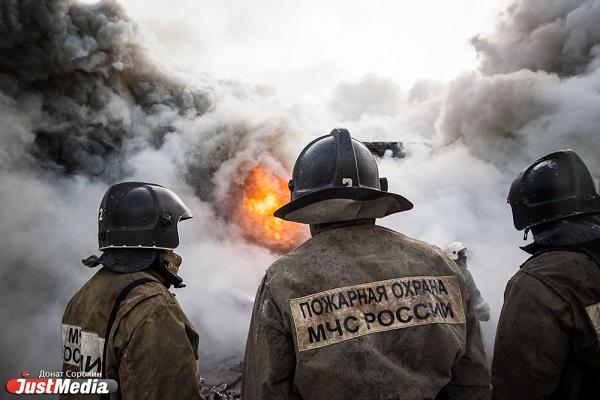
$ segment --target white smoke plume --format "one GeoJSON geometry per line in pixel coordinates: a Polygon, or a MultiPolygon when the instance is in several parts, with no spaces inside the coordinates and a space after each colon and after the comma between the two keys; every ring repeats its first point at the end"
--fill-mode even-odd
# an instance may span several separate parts
{"type": "Polygon", "coordinates": [[[2,380],[24,369],[58,369],[60,364],[59,320],[67,300],[93,272],[78,263],[96,249],[96,211],[106,186],[118,180],[145,180],[162,184],[178,192],[192,208],[196,218],[181,224],[183,270],[188,287],[177,292],[183,307],[200,331],[203,370],[218,366],[222,359],[239,357],[244,346],[251,300],[263,272],[276,255],[246,232],[236,220],[235,206],[248,169],[260,163],[283,175],[289,172],[296,155],[308,140],[343,125],[358,139],[405,141],[408,156],[401,160],[383,158],[380,171],[390,179],[390,188],[414,201],[416,209],[381,220],[382,224],[437,245],[456,240],[464,241],[472,251],[471,270],[493,311],[492,321],[482,324],[490,356],[505,283],[527,256],[518,249],[520,234],[514,230],[505,197],[515,173],[546,152],[569,147],[579,152],[598,178],[600,107],[600,37],[597,25],[600,1],[516,0],[501,17],[494,35],[472,39],[481,61],[480,70],[467,72],[450,83],[421,81],[408,91],[373,72],[356,82],[342,82],[326,104],[318,107],[298,105],[287,110],[263,87],[190,75],[170,67],[160,49],[132,23],[113,0],[85,6],[68,0],[33,1],[0,0],[0,180],[2,253],[0,293],[4,304],[1,316],[5,322],[0,360],[2,380]]]}

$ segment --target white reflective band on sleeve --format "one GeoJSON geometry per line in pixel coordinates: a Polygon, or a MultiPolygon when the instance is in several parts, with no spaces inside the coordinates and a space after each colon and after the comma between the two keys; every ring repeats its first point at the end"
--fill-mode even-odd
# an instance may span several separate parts
{"type": "Polygon", "coordinates": [[[586,307],[586,311],[592,325],[595,330],[598,339],[599,347],[600,345],[600,303],[586,307]]]}
{"type": "Polygon", "coordinates": [[[464,308],[459,284],[456,276],[418,276],[400,278],[333,289],[303,297],[288,300],[295,328],[298,352],[305,351],[329,345],[362,336],[380,332],[430,324],[465,324],[464,308]]]}
{"type": "Polygon", "coordinates": [[[63,363],[73,365],[79,367],[80,371],[87,372],[102,372],[102,362],[104,343],[104,339],[99,337],[96,333],[82,331],[81,327],[62,323],[63,363]]]}

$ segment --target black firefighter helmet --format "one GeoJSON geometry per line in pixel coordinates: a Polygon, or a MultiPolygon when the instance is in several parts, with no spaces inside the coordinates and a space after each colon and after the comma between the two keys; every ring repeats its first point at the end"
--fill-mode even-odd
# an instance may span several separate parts
{"type": "Polygon", "coordinates": [[[517,230],[529,229],[535,226],[575,215],[600,212],[600,197],[597,192],[590,172],[580,157],[573,150],[561,150],[547,155],[536,161],[517,175],[511,186],[507,200],[512,209],[514,224],[517,230]]]}
{"type": "Polygon", "coordinates": [[[289,186],[292,201],[275,211],[275,216],[286,220],[309,224],[315,224],[363,219],[380,218],[398,212],[412,209],[412,203],[402,196],[387,192],[387,179],[379,177],[378,167],[375,158],[365,145],[351,137],[347,129],[334,129],[330,134],[316,139],[307,145],[300,154],[295,164],[289,186]]]}
{"type": "Polygon", "coordinates": [[[192,217],[190,210],[176,194],[162,186],[150,183],[136,182],[123,182],[111,186],[106,193],[100,205],[98,221],[99,225],[99,249],[103,250],[119,248],[174,249],[179,245],[178,222],[192,217]]]}

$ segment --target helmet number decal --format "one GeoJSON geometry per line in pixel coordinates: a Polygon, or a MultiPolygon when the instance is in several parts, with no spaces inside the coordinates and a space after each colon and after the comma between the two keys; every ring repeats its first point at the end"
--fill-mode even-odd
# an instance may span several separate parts
{"type": "Polygon", "coordinates": [[[342,185],[346,186],[348,187],[353,186],[353,182],[351,178],[342,178],[342,185]]]}
{"type": "Polygon", "coordinates": [[[102,208],[99,209],[99,214],[98,221],[102,221],[103,219],[103,215],[104,209],[102,208]]]}

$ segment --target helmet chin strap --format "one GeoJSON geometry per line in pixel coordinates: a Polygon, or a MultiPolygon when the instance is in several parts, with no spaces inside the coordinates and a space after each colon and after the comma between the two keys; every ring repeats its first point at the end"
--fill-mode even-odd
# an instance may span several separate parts
{"type": "Polygon", "coordinates": [[[159,262],[159,271],[164,278],[171,284],[176,288],[181,288],[186,286],[183,282],[182,278],[178,274],[179,266],[181,265],[182,259],[179,255],[175,253],[171,250],[165,250],[160,253],[159,262]]]}

